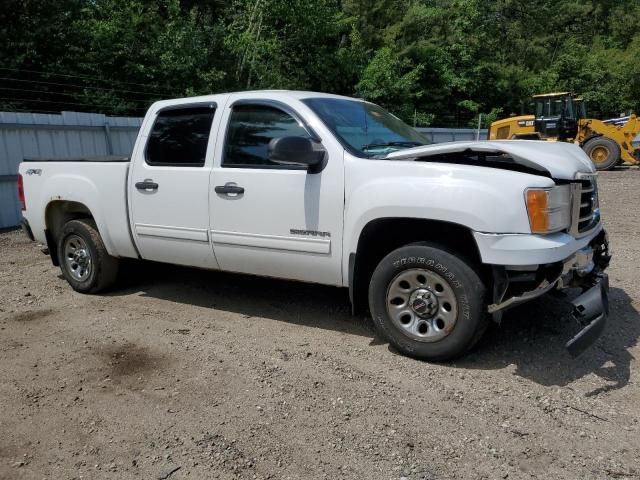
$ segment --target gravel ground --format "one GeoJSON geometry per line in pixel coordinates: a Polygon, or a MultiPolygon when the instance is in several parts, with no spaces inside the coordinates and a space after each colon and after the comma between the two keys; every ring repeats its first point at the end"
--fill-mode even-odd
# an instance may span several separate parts
{"type": "Polygon", "coordinates": [[[84,478],[312,479],[361,479],[640,478],[640,396],[638,362],[640,288],[636,254],[640,248],[640,170],[634,168],[601,174],[601,202],[615,257],[611,266],[611,318],[603,338],[578,360],[571,360],[562,345],[576,331],[566,299],[546,297],[507,313],[501,326],[490,329],[477,348],[463,360],[450,364],[430,364],[402,357],[375,337],[369,319],[351,316],[346,290],[145,263],[133,264],[121,288],[107,295],[86,296],[73,292],[44,255],[18,231],[0,234],[0,479],[84,478]]]}

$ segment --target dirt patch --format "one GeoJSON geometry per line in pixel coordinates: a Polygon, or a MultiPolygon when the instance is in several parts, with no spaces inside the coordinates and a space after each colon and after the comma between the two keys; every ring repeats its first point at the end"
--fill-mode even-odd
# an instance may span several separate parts
{"type": "Polygon", "coordinates": [[[149,348],[130,343],[126,343],[123,345],[112,346],[98,349],[97,353],[108,367],[109,375],[112,379],[117,380],[123,377],[128,377],[135,376],[150,372],[161,368],[166,359],[162,356],[151,352],[149,348]]]}
{"type": "Polygon", "coordinates": [[[53,314],[55,310],[51,309],[42,309],[40,310],[28,311],[14,314],[10,315],[11,320],[18,322],[31,322],[43,319],[53,314]]]}

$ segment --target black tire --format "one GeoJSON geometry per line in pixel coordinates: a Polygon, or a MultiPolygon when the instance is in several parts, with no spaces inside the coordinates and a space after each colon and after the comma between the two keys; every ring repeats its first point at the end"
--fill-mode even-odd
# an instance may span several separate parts
{"type": "MultiPolygon", "coordinates": [[[[378,332],[403,354],[417,359],[436,361],[451,360],[464,354],[476,344],[488,326],[488,317],[485,306],[485,287],[476,271],[461,257],[436,245],[425,243],[415,243],[396,249],[381,260],[373,274],[369,288],[369,304],[374,324],[378,332]],[[402,275],[412,275],[419,271],[423,271],[433,278],[439,277],[448,283],[447,290],[456,303],[453,327],[440,330],[444,338],[430,341],[418,340],[412,337],[407,328],[403,329],[397,319],[393,321],[386,304],[394,302],[388,298],[388,294],[392,296],[392,288],[402,275]]],[[[412,322],[426,323],[425,319],[413,314],[412,322]]],[[[407,296],[407,306],[400,309],[410,309],[410,298],[417,290],[407,296]]],[[[441,306],[437,300],[434,312],[440,312],[441,306]]],[[[431,323],[426,330],[431,331],[431,323]]],[[[439,321],[433,318],[433,322],[439,321]]]]}
{"type": "Polygon", "coordinates": [[[614,141],[607,137],[596,137],[586,142],[582,147],[585,152],[593,162],[597,170],[608,170],[619,164],[621,152],[619,145],[614,141]]]}
{"type": "Polygon", "coordinates": [[[119,260],[109,255],[98,232],[95,222],[90,219],[78,219],[67,222],[63,227],[57,247],[61,270],[65,278],[74,290],[83,293],[97,293],[105,290],[113,285],[117,279],[119,267],[119,260]],[[85,278],[78,278],[77,267],[73,269],[73,261],[67,249],[74,241],[84,247],[82,251],[88,250],[88,254],[90,261],[89,267],[85,278]]]}

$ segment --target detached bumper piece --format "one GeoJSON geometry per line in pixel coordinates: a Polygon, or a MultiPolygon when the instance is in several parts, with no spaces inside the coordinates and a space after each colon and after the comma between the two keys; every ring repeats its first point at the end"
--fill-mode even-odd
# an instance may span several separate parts
{"type": "Polygon", "coordinates": [[[596,284],[570,303],[574,305],[573,316],[581,325],[587,325],[574,337],[565,345],[571,356],[575,358],[579,356],[599,338],[605,327],[609,312],[608,297],[609,284],[607,274],[601,273],[596,284]]]}

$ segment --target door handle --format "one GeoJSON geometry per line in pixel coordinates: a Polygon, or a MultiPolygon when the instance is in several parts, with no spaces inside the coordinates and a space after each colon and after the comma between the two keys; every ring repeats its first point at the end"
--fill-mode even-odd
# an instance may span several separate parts
{"type": "Polygon", "coordinates": [[[159,186],[158,184],[149,179],[143,180],[145,181],[135,183],[135,187],[140,190],[144,190],[148,191],[153,190],[157,190],[159,186]]]}
{"type": "Polygon", "coordinates": [[[243,194],[245,190],[243,189],[245,188],[235,185],[227,185],[229,184],[221,186],[216,186],[215,188],[215,192],[219,194],[234,195],[243,194]]]}

